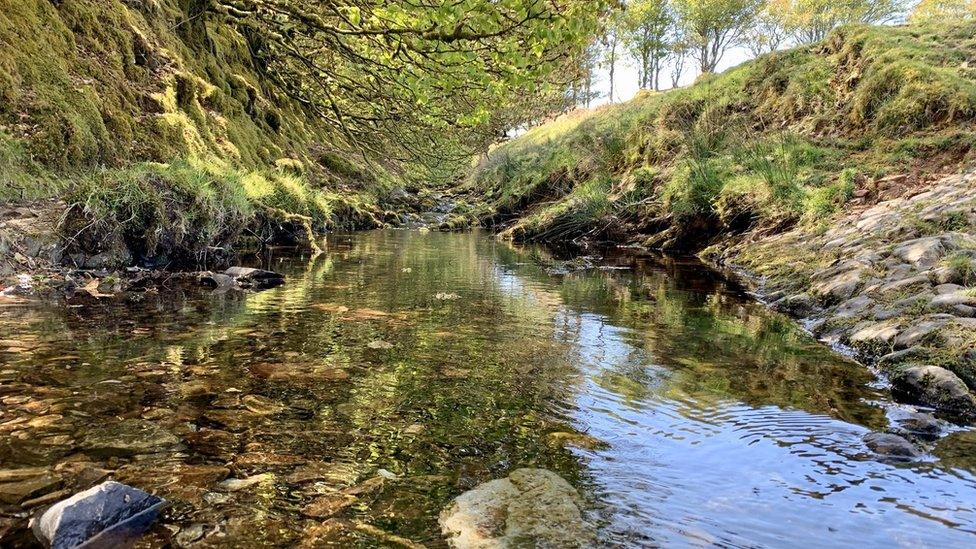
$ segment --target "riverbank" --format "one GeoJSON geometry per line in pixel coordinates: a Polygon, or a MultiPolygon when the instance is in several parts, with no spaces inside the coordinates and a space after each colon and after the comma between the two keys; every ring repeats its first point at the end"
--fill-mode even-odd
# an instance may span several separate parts
{"type": "Polygon", "coordinates": [[[879,365],[901,399],[933,407],[961,422],[975,418],[976,340],[971,336],[976,308],[973,269],[976,247],[972,176],[965,175],[976,163],[976,75],[971,68],[976,52],[970,39],[976,27],[971,23],[890,27],[850,26],[834,30],[824,42],[763,56],[721,74],[704,76],[692,86],[660,93],[645,92],[630,102],[571,113],[494,148],[473,169],[460,190],[481,198],[469,218],[515,241],[596,245],[608,243],[693,254],[743,277],[777,309],[793,315],[829,344],[848,349],[864,363],[879,365]]]}
{"type": "Polygon", "coordinates": [[[714,264],[736,271],[775,309],[797,318],[825,343],[849,347],[861,361],[877,366],[890,378],[894,392],[906,400],[936,408],[970,422],[976,409],[970,389],[976,384],[976,172],[940,179],[925,188],[912,189],[900,197],[857,208],[831,222],[829,228],[800,227],[775,235],[741,235],[704,250],[700,255],[714,264]]]}

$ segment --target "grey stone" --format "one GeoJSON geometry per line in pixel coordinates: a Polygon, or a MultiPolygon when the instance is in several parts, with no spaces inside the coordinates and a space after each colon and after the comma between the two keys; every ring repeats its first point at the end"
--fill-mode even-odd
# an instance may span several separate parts
{"type": "Polygon", "coordinates": [[[919,275],[912,277],[893,281],[880,286],[876,291],[880,293],[901,292],[919,292],[930,287],[931,285],[929,277],[925,275],[919,275]]]}
{"type": "Polygon", "coordinates": [[[284,284],[284,276],[278,273],[271,271],[253,268],[241,267],[231,267],[224,272],[224,274],[233,278],[236,283],[244,287],[249,287],[257,289],[265,289],[275,287],[284,284]]]}
{"type": "Polygon", "coordinates": [[[799,317],[803,317],[807,316],[816,310],[816,302],[813,297],[805,293],[785,297],[776,303],[775,309],[793,316],[799,317]]]}
{"type": "Polygon", "coordinates": [[[950,294],[966,289],[962,286],[957,284],[950,284],[946,283],[937,285],[934,289],[935,294],[940,295],[946,294],[950,294]]]}
{"type": "Polygon", "coordinates": [[[930,270],[930,277],[933,282],[938,285],[952,284],[957,285],[963,281],[963,277],[957,270],[950,267],[941,267],[930,270]]]}
{"type": "Polygon", "coordinates": [[[938,438],[942,431],[942,423],[932,414],[916,412],[898,421],[899,427],[909,434],[916,437],[926,440],[934,440],[938,438]]]}
{"type": "Polygon", "coordinates": [[[209,271],[205,271],[200,274],[199,279],[202,284],[220,290],[225,290],[237,287],[234,277],[221,273],[214,273],[209,271]]]}
{"type": "Polygon", "coordinates": [[[919,267],[930,267],[935,265],[942,257],[946,249],[942,238],[938,237],[923,237],[903,243],[894,249],[893,254],[903,260],[919,267]]]}
{"type": "Polygon", "coordinates": [[[952,308],[950,312],[956,316],[967,318],[972,318],[976,317],[976,307],[965,305],[957,305],[952,308]]]}
{"type": "Polygon", "coordinates": [[[926,317],[899,333],[894,339],[894,344],[897,349],[902,349],[915,346],[930,338],[945,326],[945,324],[952,318],[948,315],[942,316],[938,315],[934,315],[929,317],[926,317]]]}
{"type": "Polygon", "coordinates": [[[551,471],[539,469],[518,469],[510,474],[508,478],[492,480],[458,496],[440,515],[440,524],[450,546],[459,549],[480,549],[508,547],[572,548],[592,546],[595,540],[595,529],[582,518],[581,499],[577,491],[562,478],[551,471]]]}
{"type": "Polygon", "coordinates": [[[863,267],[859,268],[854,268],[834,274],[827,275],[826,279],[813,285],[811,288],[816,295],[822,296],[834,302],[842,301],[851,298],[854,294],[863,284],[862,278],[865,271],[863,267]]]}
{"type": "Polygon", "coordinates": [[[925,349],[917,347],[913,347],[892,352],[885,355],[878,359],[878,365],[883,368],[887,368],[902,363],[910,361],[916,361],[927,358],[930,354],[925,349]]]}
{"type": "Polygon", "coordinates": [[[957,305],[976,306],[976,295],[971,295],[964,292],[957,292],[953,293],[948,293],[936,296],[930,303],[930,307],[941,310],[950,310],[957,305]]]}
{"type": "Polygon", "coordinates": [[[890,458],[909,459],[919,456],[918,450],[906,439],[898,435],[887,433],[870,433],[862,438],[867,447],[873,452],[881,456],[890,458]]]}
{"type": "Polygon", "coordinates": [[[834,316],[841,318],[853,318],[859,316],[875,303],[874,299],[863,295],[855,297],[844,302],[835,309],[834,316]]]}
{"type": "Polygon", "coordinates": [[[976,401],[970,393],[964,382],[955,374],[941,367],[930,365],[912,366],[896,372],[891,376],[892,390],[896,397],[902,398],[954,414],[970,417],[976,412],[976,401]]]}
{"type": "Polygon", "coordinates": [[[161,508],[165,505],[165,500],[124,484],[109,481],[79,493],[54,505],[31,523],[31,527],[36,537],[46,546],[56,549],[67,549],[81,546],[88,547],[129,547],[150,528],[155,521],[161,508]]]}
{"type": "Polygon", "coordinates": [[[871,323],[856,330],[849,338],[850,343],[861,345],[886,345],[891,343],[899,334],[898,322],[888,321],[871,323]]]}

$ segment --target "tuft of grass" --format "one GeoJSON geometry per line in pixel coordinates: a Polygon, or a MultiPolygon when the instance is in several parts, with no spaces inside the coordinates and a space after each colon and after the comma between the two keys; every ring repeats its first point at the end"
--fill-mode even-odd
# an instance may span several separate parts
{"type": "Polygon", "coordinates": [[[69,206],[63,231],[71,250],[95,253],[125,249],[137,261],[150,264],[193,265],[203,262],[209,254],[227,252],[247,230],[265,238],[276,238],[291,232],[300,241],[320,230],[348,221],[376,225],[369,211],[374,207],[360,198],[340,195],[313,188],[303,176],[281,170],[259,171],[241,170],[220,162],[188,159],[165,163],[143,163],[120,169],[106,169],[91,171],[75,183],[67,199],[69,206]],[[272,231],[262,230],[272,224],[272,231]]]}
{"type": "Polygon", "coordinates": [[[945,266],[953,270],[959,280],[961,280],[963,286],[969,286],[976,282],[976,261],[972,256],[962,252],[955,252],[946,258],[943,262],[945,266]]]}

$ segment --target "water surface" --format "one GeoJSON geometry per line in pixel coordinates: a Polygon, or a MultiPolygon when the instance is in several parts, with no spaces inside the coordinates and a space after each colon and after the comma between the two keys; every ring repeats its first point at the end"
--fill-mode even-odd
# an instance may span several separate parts
{"type": "MultiPolygon", "coordinates": [[[[108,300],[72,300],[69,306],[0,307],[0,468],[52,467],[69,488],[100,472],[170,499],[172,505],[144,545],[155,546],[380,545],[377,536],[349,526],[365,525],[433,547],[443,546],[436,517],[455,495],[521,466],[556,470],[579,489],[606,546],[838,547],[954,547],[976,543],[976,440],[966,432],[953,433],[915,463],[886,463],[871,455],[860,440],[866,432],[886,429],[899,412],[866,369],[829,351],[781,316],[771,313],[695,261],[619,256],[600,268],[566,273],[544,249],[511,247],[479,233],[449,234],[390,231],[331,236],[323,256],[275,258],[269,266],[288,275],[286,286],[259,293],[219,293],[180,286],[108,300]],[[306,516],[309,503],[342,490],[355,492],[357,500],[334,514],[335,527],[314,529],[325,519],[306,516]],[[220,489],[221,480],[269,473],[264,483],[234,491],[220,489]]],[[[25,544],[24,513],[0,505],[10,545],[25,544]]]]}

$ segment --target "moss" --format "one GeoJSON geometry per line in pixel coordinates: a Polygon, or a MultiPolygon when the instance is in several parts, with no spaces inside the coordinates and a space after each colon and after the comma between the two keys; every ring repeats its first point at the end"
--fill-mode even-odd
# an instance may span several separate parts
{"type": "Polygon", "coordinates": [[[72,250],[92,253],[122,245],[141,260],[189,262],[212,248],[230,247],[245,228],[269,239],[298,228],[303,231],[347,224],[363,227],[372,223],[373,198],[367,195],[390,184],[383,164],[358,165],[330,129],[265,82],[245,38],[234,27],[204,12],[205,2],[174,0],[127,2],[116,0],[24,0],[6,3],[0,13],[0,201],[63,196],[70,205],[64,235],[72,250]],[[331,160],[326,168],[316,169],[321,143],[329,143],[331,160]]]}

